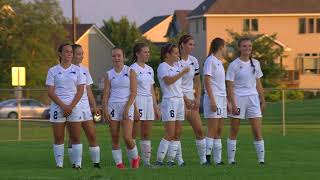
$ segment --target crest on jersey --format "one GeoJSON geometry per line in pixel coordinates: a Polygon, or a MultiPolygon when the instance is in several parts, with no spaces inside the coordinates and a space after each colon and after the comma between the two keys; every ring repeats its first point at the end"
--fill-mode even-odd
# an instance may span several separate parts
{"type": "Polygon", "coordinates": [[[128,77],[128,74],[124,74],[125,77],[128,77]]]}

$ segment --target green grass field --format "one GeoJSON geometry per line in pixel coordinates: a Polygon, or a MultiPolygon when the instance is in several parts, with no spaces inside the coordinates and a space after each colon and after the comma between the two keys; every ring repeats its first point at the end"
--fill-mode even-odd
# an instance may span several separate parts
{"type": "MultiPolygon", "coordinates": [[[[80,172],[71,168],[67,156],[65,156],[65,167],[62,169],[56,169],[52,149],[52,132],[49,124],[45,122],[23,122],[22,136],[23,140],[20,142],[16,141],[17,137],[17,121],[12,121],[0,120],[0,179],[31,179],[109,179],[181,179],[185,180],[190,179],[224,179],[242,180],[255,179],[263,180],[268,179],[291,180],[295,179],[300,180],[307,179],[311,180],[320,178],[319,166],[320,158],[319,154],[320,150],[320,143],[319,136],[320,128],[319,107],[320,103],[318,99],[300,102],[288,102],[287,107],[287,136],[283,137],[281,133],[281,104],[277,103],[269,104],[267,112],[265,114],[263,130],[266,148],[266,165],[262,166],[257,164],[250,127],[245,121],[241,127],[238,140],[237,159],[238,164],[236,166],[226,165],[219,167],[214,166],[206,167],[200,166],[198,160],[193,132],[186,121],[183,129],[182,142],[184,158],[187,164],[187,167],[181,167],[154,169],[149,169],[141,168],[137,170],[128,169],[124,170],[119,170],[115,168],[111,153],[110,139],[107,126],[101,124],[97,125],[97,135],[101,150],[102,169],[98,170],[91,167],[86,140],[84,140],[84,153],[83,168],[80,172]]],[[[154,163],[158,145],[163,133],[162,122],[156,122],[153,131],[152,141],[153,145],[152,160],[154,163]]],[[[229,127],[226,123],[223,140],[223,159],[226,163],[226,139],[229,127]]],[[[123,144],[123,160],[127,163],[127,158],[123,144]]]]}
{"type": "MultiPolygon", "coordinates": [[[[279,125],[265,125],[263,129],[266,148],[266,160],[267,164],[263,166],[259,166],[256,161],[256,157],[249,125],[242,125],[238,140],[237,165],[235,166],[226,165],[219,167],[214,166],[208,167],[201,167],[198,162],[198,159],[194,143],[194,137],[192,131],[187,124],[184,128],[182,143],[184,156],[187,166],[182,168],[178,167],[172,168],[150,169],[141,168],[137,170],[128,169],[126,170],[117,170],[114,165],[111,154],[110,139],[105,126],[101,125],[97,127],[98,140],[101,147],[102,169],[98,170],[92,168],[88,154],[88,149],[84,148],[84,157],[83,168],[80,172],[71,168],[68,162],[68,157],[65,156],[65,169],[56,169],[52,150],[51,129],[47,124],[41,123],[28,123],[28,127],[23,128],[23,136],[24,140],[22,142],[12,141],[0,141],[0,179],[109,179],[216,179],[237,179],[241,180],[256,179],[295,179],[299,180],[304,179],[316,179],[320,177],[319,166],[320,158],[319,154],[320,146],[318,135],[319,135],[320,125],[289,125],[288,135],[282,138],[279,125]],[[32,140],[35,136],[39,137],[42,140],[32,140]]],[[[153,146],[152,160],[155,160],[156,150],[163,131],[162,126],[155,126],[152,140],[153,146]]],[[[1,122],[1,135],[4,129],[9,132],[10,124],[17,122],[1,122]]],[[[226,136],[228,128],[226,125],[223,141],[224,148],[226,146],[226,136]]],[[[226,148],[223,152],[224,161],[226,162],[226,148]]],[[[125,153],[123,153],[123,160],[127,160],[125,153]]],[[[85,140],[85,148],[87,144],[85,140]]]]}

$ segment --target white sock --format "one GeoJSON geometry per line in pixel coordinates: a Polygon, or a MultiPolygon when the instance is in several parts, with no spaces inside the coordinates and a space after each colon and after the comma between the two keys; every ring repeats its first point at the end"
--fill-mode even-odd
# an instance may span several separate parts
{"type": "Polygon", "coordinates": [[[229,164],[233,162],[235,162],[236,146],[236,140],[232,140],[228,138],[227,143],[228,160],[228,162],[229,164]]]}
{"type": "Polygon", "coordinates": [[[128,155],[128,157],[130,160],[138,158],[138,152],[137,147],[135,144],[134,148],[130,149],[127,149],[128,155]]]}
{"type": "Polygon", "coordinates": [[[261,141],[254,141],[254,143],[258,159],[259,162],[264,162],[265,151],[264,144],[264,140],[259,140],[261,141]]]}
{"type": "Polygon", "coordinates": [[[116,164],[117,165],[122,163],[122,154],[121,149],[116,149],[118,150],[112,150],[112,155],[114,160],[116,164]]]}
{"type": "Polygon", "coordinates": [[[68,147],[68,153],[70,164],[73,165],[74,164],[74,160],[72,158],[72,148],[68,147]]]}
{"type": "Polygon", "coordinates": [[[213,138],[206,137],[206,155],[211,155],[212,154],[213,146],[213,138]]]}
{"type": "Polygon", "coordinates": [[[182,151],[181,141],[176,141],[178,145],[177,153],[176,154],[176,158],[178,165],[180,165],[184,163],[182,151]]]}
{"type": "Polygon", "coordinates": [[[82,144],[72,144],[72,158],[74,161],[74,165],[75,163],[76,167],[81,167],[82,161],[82,152],[83,148],[82,144]]]}
{"type": "Polygon", "coordinates": [[[151,141],[149,140],[140,140],[140,144],[141,154],[144,165],[146,165],[150,164],[151,150],[151,141]]]}
{"type": "Polygon", "coordinates": [[[56,165],[59,167],[63,167],[64,153],[64,144],[58,144],[60,145],[54,144],[53,146],[55,161],[56,161],[56,165]]]}
{"type": "Polygon", "coordinates": [[[163,138],[160,142],[157,153],[157,161],[159,162],[163,162],[164,159],[168,150],[168,147],[170,143],[171,142],[164,139],[163,138]]]}
{"type": "Polygon", "coordinates": [[[206,139],[201,139],[203,140],[196,140],[196,145],[200,161],[200,164],[202,164],[206,162],[206,139]]]}
{"type": "Polygon", "coordinates": [[[173,162],[176,156],[179,144],[180,141],[171,141],[168,148],[168,152],[167,161],[169,162],[173,162]]]}
{"type": "Polygon", "coordinates": [[[98,146],[94,146],[96,147],[89,147],[90,156],[93,163],[100,163],[100,147],[98,146]]]}
{"type": "Polygon", "coordinates": [[[222,146],[221,139],[214,139],[213,142],[213,152],[214,162],[217,163],[221,163],[222,155],[222,146]]]}

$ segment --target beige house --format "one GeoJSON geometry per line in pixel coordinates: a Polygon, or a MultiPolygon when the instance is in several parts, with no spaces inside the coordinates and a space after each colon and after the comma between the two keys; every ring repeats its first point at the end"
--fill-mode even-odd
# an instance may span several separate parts
{"type": "Polygon", "coordinates": [[[281,62],[287,72],[287,84],[289,87],[310,88],[320,88],[320,78],[320,0],[226,0],[206,0],[190,13],[187,19],[189,20],[189,33],[194,36],[197,46],[193,54],[200,60],[204,60],[209,50],[211,40],[218,36],[228,41],[230,38],[226,30],[231,30],[237,32],[249,32],[270,35],[276,33],[278,42],[276,43],[286,48],[286,56],[281,62]]]}
{"type": "MultiPolygon", "coordinates": [[[[99,83],[108,69],[110,69],[112,65],[111,54],[112,49],[114,45],[99,29],[96,25],[92,24],[77,24],[76,29],[76,43],[81,45],[84,51],[83,65],[88,68],[93,79],[95,85],[99,85],[99,83]]],[[[72,40],[72,27],[71,23],[64,26],[66,30],[69,34],[68,38],[72,40]]]]}

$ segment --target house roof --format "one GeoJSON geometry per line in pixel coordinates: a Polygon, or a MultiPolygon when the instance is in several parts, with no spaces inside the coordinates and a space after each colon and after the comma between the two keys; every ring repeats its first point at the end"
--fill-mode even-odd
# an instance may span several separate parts
{"type": "MultiPolygon", "coordinates": [[[[87,31],[95,24],[76,24],[76,40],[77,40],[87,31]]],[[[71,24],[65,24],[64,27],[68,34],[67,33],[67,37],[72,43],[73,37],[73,25],[71,24]]]]}
{"type": "Polygon", "coordinates": [[[171,15],[165,15],[163,16],[157,16],[153,17],[139,27],[140,31],[144,34],[145,33],[151,29],[155,26],[159,24],[159,23],[163,21],[171,15]]]}
{"type": "Polygon", "coordinates": [[[190,13],[189,17],[200,16],[207,14],[288,14],[309,13],[320,13],[320,0],[302,0],[304,1],[298,0],[205,0],[196,8],[190,13]]]}

